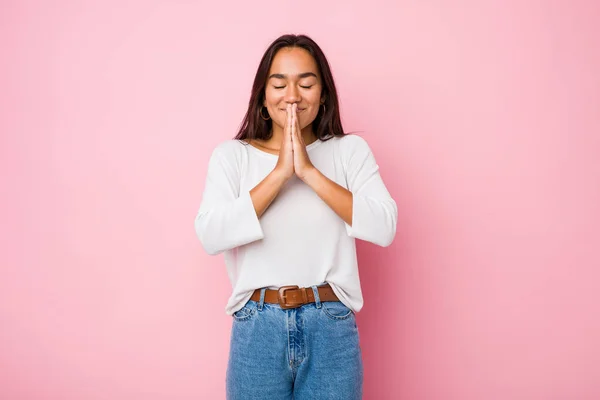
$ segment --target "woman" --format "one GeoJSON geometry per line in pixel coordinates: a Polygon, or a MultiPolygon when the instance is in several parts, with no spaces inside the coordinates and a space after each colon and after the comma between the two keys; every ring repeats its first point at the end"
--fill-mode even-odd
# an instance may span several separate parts
{"type": "Polygon", "coordinates": [[[386,246],[392,242],[396,232],[397,208],[378,172],[378,166],[366,141],[359,136],[343,133],[336,90],[328,63],[320,47],[306,35],[285,35],[272,42],[263,56],[254,80],[248,111],[237,136],[216,146],[210,158],[203,197],[195,222],[197,236],[208,254],[223,253],[233,291],[224,311],[233,317],[226,381],[227,399],[362,399],[363,366],[355,315],[363,306],[356,255],[355,238],[386,246]]]}

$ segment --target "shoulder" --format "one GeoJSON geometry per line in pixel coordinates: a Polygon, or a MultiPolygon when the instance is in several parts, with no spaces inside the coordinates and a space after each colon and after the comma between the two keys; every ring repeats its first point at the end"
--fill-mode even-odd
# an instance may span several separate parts
{"type": "Polygon", "coordinates": [[[209,170],[223,170],[232,176],[237,175],[243,170],[248,158],[247,153],[244,142],[234,139],[229,139],[218,143],[213,149],[209,161],[209,170]]]}
{"type": "Polygon", "coordinates": [[[238,161],[243,159],[246,153],[246,148],[247,144],[242,141],[235,139],[229,139],[218,143],[213,149],[211,158],[216,159],[233,162],[238,161]]]}
{"type": "Polygon", "coordinates": [[[213,150],[213,154],[217,154],[225,156],[230,155],[235,155],[239,154],[244,151],[247,144],[242,141],[235,139],[229,139],[220,142],[215,146],[213,150]]]}
{"type": "Polygon", "coordinates": [[[358,150],[362,149],[369,148],[367,141],[363,137],[356,134],[348,134],[334,138],[339,141],[339,145],[342,150],[348,152],[352,152],[358,149],[358,150]]]}
{"type": "Polygon", "coordinates": [[[340,155],[347,160],[352,158],[355,155],[365,155],[371,153],[370,147],[366,140],[361,136],[354,134],[346,134],[346,135],[337,137],[333,140],[337,140],[340,155]]]}

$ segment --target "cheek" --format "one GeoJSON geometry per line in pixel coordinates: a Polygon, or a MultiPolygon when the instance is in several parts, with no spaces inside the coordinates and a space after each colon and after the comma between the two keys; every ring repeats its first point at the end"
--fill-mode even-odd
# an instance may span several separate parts
{"type": "Polygon", "coordinates": [[[310,109],[308,113],[305,112],[306,116],[305,114],[304,118],[310,119],[310,121],[313,121],[317,116],[319,112],[319,105],[315,105],[310,109]]]}
{"type": "Polygon", "coordinates": [[[265,93],[265,101],[266,105],[270,108],[276,109],[276,107],[281,101],[281,97],[269,90],[268,89],[265,93]]]}
{"type": "Polygon", "coordinates": [[[299,119],[299,124],[301,129],[311,124],[315,119],[317,115],[318,109],[312,109],[310,110],[306,110],[301,113],[298,115],[299,119]]]}
{"type": "Polygon", "coordinates": [[[276,124],[281,127],[284,127],[286,123],[286,115],[285,111],[276,110],[274,115],[272,115],[273,121],[276,124]]]}

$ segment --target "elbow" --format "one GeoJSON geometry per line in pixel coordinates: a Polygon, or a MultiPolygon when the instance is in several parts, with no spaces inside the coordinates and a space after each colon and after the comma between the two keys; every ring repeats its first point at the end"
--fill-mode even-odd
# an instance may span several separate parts
{"type": "Polygon", "coordinates": [[[390,246],[393,242],[395,238],[396,234],[396,219],[391,218],[382,230],[378,233],[376,240],[372,241],[376,244],[382,247],[386,247],[390,246]]]}
{"type": "Polygon", "coordinates": [[[378,244],[378,245],[382,247],[386,247],[390,246],[393,242],[396,234],[395,229],[388,232],[384,235],[382,237],[378,244]]]}
{"type": "Polygon", "coordinates": [[[391,245],[395,239],[397,227],[397,220],[398,216],[397,207],[395,201],[391,200],[391,205],[388,212],[388,220],[386,224],[386,229],[384,229],[384,233],[381,238],[379,245],[382,247],[387,247],[391,245]]]}
{"type": "Polygon", "coordinates": [[[213,243],[211,243],[210,239],[203,235],[199,235],[198,237],[204,250],[207,254],[212,256],[217,255],[223,252],[223,250],[219,248],[213,243]]]}
{"type": "Polygon", "coordinates": [[[197,232],[197,236],[200,241],[203,248],[205,252],[209,255],[217,255],[223,252],[224,250],[218,247],[213,243],[212,244],[210,238],[206,237],[205,235],[199,234],[197,232]]]}
{"type": "Polygon", "coordinates": [[[223,252],[224,250],[218,247],[211,239],[211,235],[207,231],[204,220],[200,213],[195,220],[195,230],[196,236],[199,240],[205,252],[209,255],[217,255],[223,252]]]}
{"type": "Polygon", "coordinates": [[[207,254],[212,256],[217,255],[223,252],[224,250],[216,248],[217,247],[211,247],[211,246],[204,243],[202,243],[202,245],[204,249],[207,254]]]}
{"type": "Polygon", "coordinates": [[[397,215],[397,206],[392,198],[388,201],[377,201],[363,202],[358,210],[353,213],[353,225],[346,224],[346,230],[348,235],[352,237],[368,241],[376,245],[383,247],[387,247],[392,244],[396,235],[397,215]]]}

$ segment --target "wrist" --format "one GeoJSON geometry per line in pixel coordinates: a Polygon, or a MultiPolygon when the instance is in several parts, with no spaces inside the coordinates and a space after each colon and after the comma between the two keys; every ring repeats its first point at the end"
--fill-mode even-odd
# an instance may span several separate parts
{"type": "Polygon", "coordinates": [[[301,174],[298,174],[298,178],[302,180],[305,183],[309,184],[317,178],[320,173],[316,167],[312,166],[308,168],[304,170],[303,170],[301,174]]]}
{"type": "Polygon", "coordinates": [[[285,174],[282,170],[277,167],[275,167],[271,172],[270,174],[273,179],[279,184],[281,185],[285,184],[290,177],[285,174]]]}

